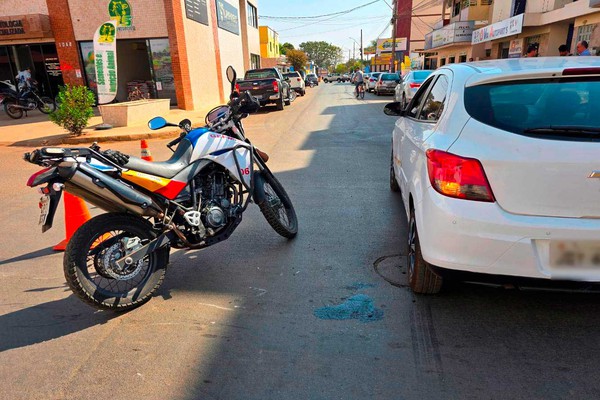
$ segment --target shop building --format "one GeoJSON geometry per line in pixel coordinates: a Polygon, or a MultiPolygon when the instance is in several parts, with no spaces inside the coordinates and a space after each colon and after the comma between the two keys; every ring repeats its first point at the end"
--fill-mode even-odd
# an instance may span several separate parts
{"type": "Polygon", "coordinates": [[[265,68],[276,67],[280,66],[285,63],[285,59],[281,57],[279,45],[279,34],[268,26],[259,26],[260,45],[261,67],[265,68]]]}
{"type": "Polygon", "coordinates": [[[595,1],[585,0],[576,1],[568,0],[524,0],[511,3],[510,1],[498,1],[494,4],[491,25],[474,32],[473,37],[473,43],[486,43],[490,48],[491,58],[504,58],[523,57],[528,46],[534,44],[538,46],[540,56],[559,56],[558,47],[565,44],[574,55],[577,41],[586,40],[589,44],[589,48],[593,55],[600,55],[600,31],[598,27],[600,20],[600,9],[595,7],[595,1]]]}
{"type": "MultiPolygon", "coordinates": [[[[8,15],[18,9],[14,15],[41,15],[41,20],[49,20],[49,27],[41,37],[17,39],[0,34],[0,69],[4,71],[5,59],[19,67],[10,57],[2,54],[9,52],[22,56],[21,65],[27,62],[26,51],[20,48],[15,51],[7,46],[29,46],[34,66],[39,58],[33,46],[43,45],[41,60],[51,59],[53,49],[59,66],[61,83],[88,85],[93,90],[96,80],[94,66],[93,39],[96,28],[108,20],[116,20],[118,26],[117,37],[118,101],[126,101],[130,89],[137,87],[154,98],[167,98],[180,108],[188,110],[207,107],[225,101],[229,88],[225,73],[227,66],[232,65],[241,75],[257,60],[260,50],[258,23],[257,0],[100,0],[91,2],[87,0],[29,0],[26,5],[19,1],[7,0],[0,3],[0,15],[8,15]]],[[[47,72],[54,67],[48,61],[47,72]]],[[[36,66],[36,76],[42,75],[36,66]]]]}

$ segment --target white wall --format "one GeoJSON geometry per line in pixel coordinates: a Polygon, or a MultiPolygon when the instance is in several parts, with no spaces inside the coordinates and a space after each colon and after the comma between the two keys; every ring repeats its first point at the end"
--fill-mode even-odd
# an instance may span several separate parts
{"type": "Polygon", "coordinates": [[[41,14],[48,15],[48,10],[46,0],[0,0],[0,16],[11,16],[29,14],[41,14]]]}

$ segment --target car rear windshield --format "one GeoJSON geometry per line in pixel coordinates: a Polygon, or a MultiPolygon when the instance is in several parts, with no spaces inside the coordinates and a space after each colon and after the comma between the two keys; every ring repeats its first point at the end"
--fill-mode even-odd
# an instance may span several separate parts
{"type": "MultiPolygon", "coordinates": [[[[586,79],[576,78],[506,82],[469,87],[465,89],[465,107],[470,116],[485,124],[511,132],[529,136],[562,139],[580,139],[587,134],[590,138],[600,128],[600,78],[586,79]]],[[[595,136],[600,137],[600,131],[595,136]]]]}
{"type": "Polygon", "coordinates": [[[252,70],[254,71],[250,71],[246,72],[245,79],[261,79],[278,78],[278,77],[275,71],[271,70],[252,70]]]}
{"type": "Polygon", "coordinates": [[[308,78],[316,78],[316,75],[312,74],[308,74],[307,77],[308,78]]]}
{"type": "Polygon", "coordinates": [[[395,74],[384,74],[381,76],[381,80],[390,81],[400,80],[399,75],[395,74]]]}
{"type": "Polygon", "coordinates": [[[433,72],[431,71],[415,71],[413,72],[414,80],[419,81],[423,81],[433,72]]]}
{"type": "Polygon", "coordinates": [[[288,73],[284,74],[285,77],[294,78],[300,77],[298,76],[300,75],[296,72],[292,73],[288,73]]]}

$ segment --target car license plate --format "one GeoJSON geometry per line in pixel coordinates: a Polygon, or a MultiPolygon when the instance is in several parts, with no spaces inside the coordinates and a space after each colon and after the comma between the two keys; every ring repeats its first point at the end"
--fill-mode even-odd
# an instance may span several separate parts
{"type": "Polygon", "coordinates": [[[45,195],[40,198],[39,206],[41,211],[38,225],[44,225],[46,222],[49,213],[50,197],[47,195],[45,195]]]}
{"type": "Polygon", "coordinates": [[[253,95],[254,98],[255,96],[255,98],[260,100],[260,98],[261,100],[263,96],[261,95],[253,95]]]}
{"type": "Polygon", "coordinates": [[[600,269],[600,241],[554,241],[550,243],[550,265],[553,269],[558,270],[583,269],[600,269]]]}

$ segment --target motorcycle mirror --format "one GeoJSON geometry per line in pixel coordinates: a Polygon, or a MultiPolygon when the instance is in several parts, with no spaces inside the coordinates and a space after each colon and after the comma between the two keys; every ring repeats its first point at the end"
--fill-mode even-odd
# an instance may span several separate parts
{"type": "Polygon", "coordinates": [[[155,117],[148,122],[148,127],[152,130],[157,130],[167,126],[167,121],[162,117],[155,117]]]}
{"type": "Polygon", "coordinates": [[[237,76],[235,69],[230,65],[227,69],[226,72],[227,78],[228,80],[231,84],[231,91],[232,93],[235,89],[235,83],[237,76]]]}

